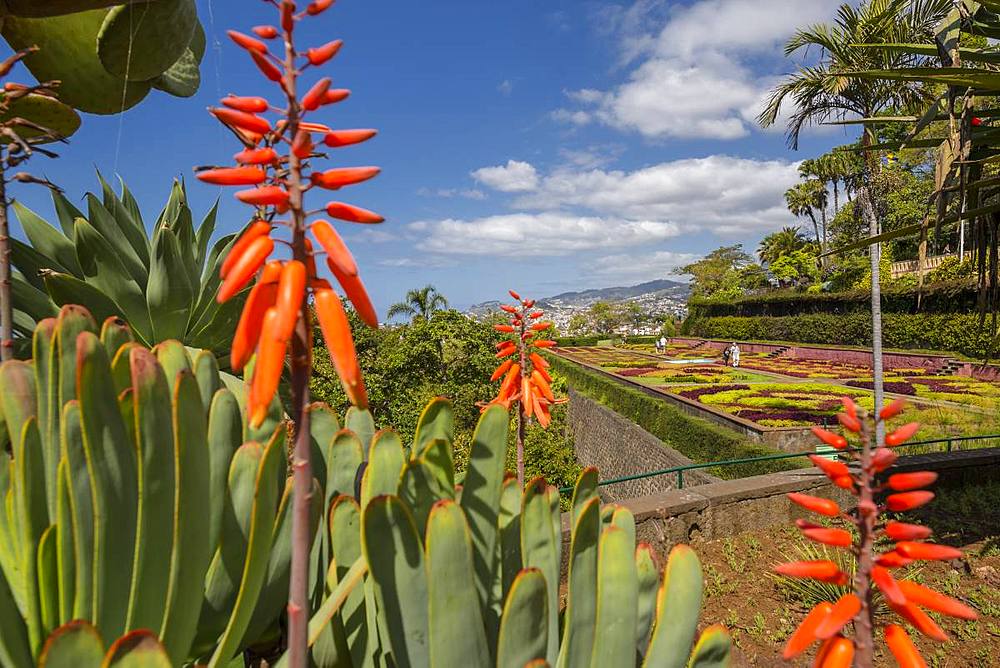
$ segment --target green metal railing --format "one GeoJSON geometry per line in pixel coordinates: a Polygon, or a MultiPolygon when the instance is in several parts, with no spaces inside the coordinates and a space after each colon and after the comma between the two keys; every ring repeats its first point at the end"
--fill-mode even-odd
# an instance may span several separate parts
{"type": "MultiPolygon", "coordinates": [[[[752,463],[800,458],[804,458],[814,454],[827,455],[828,451],[818,452],[787,453],[703,463],[697,463],[603,480],[598,482],[598,487],[649,478],[664,475],[676,474],[676,489],[684,489],[684,473],[688,471],[719,467],[725,467],[752,463]]],[[[955,449],[956,444],[962,444],[971,441],[1000,441],[1000,434],[954,437],[914,442],[895,447],[894,450],[900,450],[945,444],[940,451],[951,452],[955,449]]],[[[572,493],[574,487],[564,487],[559,490],[561,494],[572,493]]],[[[852,448],[848,450],[858,451],[860,448],[852,448]]],[[[959,450],[968,448],[957,447],[959,450]]]]}

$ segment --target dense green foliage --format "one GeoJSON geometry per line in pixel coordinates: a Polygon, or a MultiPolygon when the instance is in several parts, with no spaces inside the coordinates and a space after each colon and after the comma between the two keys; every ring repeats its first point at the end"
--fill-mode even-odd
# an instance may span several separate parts
{"type": "MultiPolygon", "coordinates": [[[[393,426],[406,440],[413,437],[423,406],[436,396],[450,398],[454,407],[456,462],[460,469],[480,414],[480,405],[493,399],[498,385],[489,379],[497,364],[495,344],[502,339],[488,324],[472,319],[455,310],[435,310],[429,318],[417,317],[409,324],[374,330],[366,327],[350,312],[359,361],[366,383],[371,410],[378,424],[393,426]]],[[[544,475],[549,482],[560,486],[572,485],[580,469],[573,455],[572,440],[563,418],[564,407],[553,410],[553,422],[547,431],[533,424],[528,428],[526,446],[526,470],[530,476],[544,475]]],[[[343,412],[349,405],[325,347],[316,342],[311,395],[343,412]]]]}
{"type": "MultiPolygon", "coordinates": [[[[565,377],[571,388],[599,402],[635,423],[661,440],[665,444],[697,462],[710,462],[775,454],[772,450],[763,445],[753,443],[731,431],[702,419],[691,416],[660,399],[558,357],[549,356],[553,369],[565,377]]],[[[777,460],[738,465],[708,470],[711,474],[724,478],[740,478],[802,467],[798,460],[777,460]]]]}

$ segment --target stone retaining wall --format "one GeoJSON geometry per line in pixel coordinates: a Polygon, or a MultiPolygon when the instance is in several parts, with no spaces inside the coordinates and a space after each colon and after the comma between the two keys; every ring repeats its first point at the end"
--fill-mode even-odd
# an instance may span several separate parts
{"type": "MultiPolygon", "coordinates": [[[[588,397],[570,389],[567,418],[574,440],[574,447],[578,461],[585,466],[597,466],[602,480],[687,465],[693,462],[633,422],[588,397]]],[[[602,488],[602,497],[609,501],[645,496],[676,488],[677,475],[659,476],[614,484],[602,488]]],[[[702,471],[684,472],[684,487],[714,482],[720,480],[702,471]]]]}
{"type": "MultiPolygon", "coordinates": [[[[699,538],[713,540],[779,524],[790,524],[795,518],[807,516],[805,511],[792,503],[784,496],[789,492],[803,492],[848,502],[850,495],[832,485],[817,469],[805,469],[736,480],[723,481],[626,500],[620,503],[633,512],[636,522],[637,540],[649,542],[664,557],[673,545],[699,538]]],[[[902,457],[893,471],[932,470],[941,475],[935,487],[968,485],[1000,479],[1000,448],[984,449],[902,457]]],[[[569,539],[569,518],[563,514],[564,543],[569,539]]]]}

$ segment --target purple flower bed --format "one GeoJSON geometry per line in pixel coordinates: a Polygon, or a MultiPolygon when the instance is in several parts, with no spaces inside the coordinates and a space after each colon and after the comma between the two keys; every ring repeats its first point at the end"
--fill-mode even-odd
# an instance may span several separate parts
{"type": "Polygon", "coordinates": [[[637,367],[635,368],[628,368],[617,371],[616,374],[623,377],[632,377],[639,376],[658,370],[658,367],[637,367]]]}
{"type": "Polygon", "coordinates": [[[829,414],[818,414],[814,411],[782,410],[777,410],[771,411],[756,409],[741,409],[733,414],[741,418],[760,423],[761,420],[788,420],[813,423],[818,425],[832,422],[833,413],[829,414]]]}
{"type": "MultiPolygon", "coordinates": [[[[890,381],[884,383],[884,391],[892,393],[912,396],[916,394],[916,390],[910,382],[902,381],[890,381]]],[[[858,388],[871,390],[875,388],[873,381],[867,380],[852,380],[845,383],[849,386],[858,388]]]]}
{"type": "Polygon", "coordinates": [[[918,383],[928,388],[930,391],[938,393],[965,394],[974,395],[976,393],[952,381],[942,380],[931,378],[920,378],[911,380],[912,383],[918,383]]]}

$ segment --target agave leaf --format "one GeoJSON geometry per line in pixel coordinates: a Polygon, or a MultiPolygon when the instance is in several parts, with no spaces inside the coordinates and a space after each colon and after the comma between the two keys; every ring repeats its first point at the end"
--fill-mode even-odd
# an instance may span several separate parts
{"type": "Polygon", "coordinates": [[[46,293],[37,289],[25,280],[14,276],[11,285],[11,295],[15,308],[23,312],[37,323],[46,318],[53,317],[58,313],[58,308],[46,293]]]}
{"type": "Polygon", "coordinates": [[[503,612],[500,623],[497,647],[497,668],[522,668],[532,661],[545,659],[548,642],[548,630],[550,626],[548,619],[547,586],[544,575],[536,569],[529,568],[521,571],[515,579],[504,603],[503,612]]]}
{"type": "MultiPolygon", "coordinates": [[[[67,274],[54,272],[45,274],[44,283],[48,293],[56,304],[63,307],[74,305],[79,305],[85,308],[95,317],[103,321],[109,317],[124,316],[124,311],[103,292],[90,284],[67,274]]],[[[142,343],[148,342],[139,331],[132,331],[142,343]]]]}
{"type": "Polygon", "coordinates": [[[184,338],[194,294],[187,275],[177,239],[169,228],[163,228],[156,234],[153,245],[150,272],[146,292],[146,298],[156,340],[177,339],[184,338]]]}
{"type": "Polygon", "coordinates": [[[9,666],[29,666],[33,664],[32,655],[24,622],[4,574],[0,571],[0,631],[0,663],[9,666]]]}
{"type": "Polygon", "coordinates": [[[563,638],[557,665],[563,667],[586,665],[590,660],[595,635],[599,632],[595,625],[596,621],[598,550],[600,531],[600,499],[591,498],[579,507],[574,506],[575,520],[572,535],[569,562],[568,581],[563,638]]]}
{"type": "MultiPolygon", "coordinates": [[[[149,262],[147,250],[145,262],[135,247],[143,245],[128,238],[135,232],[133,225],[126,220],[121,221],[112,214],[97,197],[89,192],[86,197],[88,208],[88,221],[118,253],[122,263],[139,285],[144,286],[148,280],[148,268],[149,262]]],[[[79,245],[79,234],[76,241],[79,245]]]]}
{"type": "Polygon", "coordinates": [[[97,54],[105,69],[113,75],[131,81],[147,81],[162,75],[182,56],[191,40],[197,22],[197,12],[194,0],[161,0],[154,2],[121,5],[110,10],[107,14],[97,36],[97,54]]]}
{"type": "MultiPolygon", "coordinates": [[[[39,665],[48,668],[78,668],[82,666],[99,666],[104,656],[104,645],[99,632],[89,622],[78,620],[67,623],[55,630],[49,638],[39,658],[39,665]]],[[[31,662],[17,665],[31,666],[31,662]]]]}
{"type": "Polygon", "coordinates": [[[69,481],[69,493],[72,498],[71,504],[73,528],[73,550],[75,570],[75,580],[72,617],[76,619],[93,617],[95,533],[92,489],[93,483],[87,467],[78,400],[72,400],[65,405],[61,422],[63,455],[67,464],[67,477],[69,481]]]}
{"type": "Polygon", "coordinates": [[[118,639],[109,649],[100,668],[171,668],[172,664],[166,650],[157,638],[155,634],[147,630],[138,630],[130,633],[118,639]]]}
{"type": "Polygon", "coordinates": [[[209,415],[207,438],[210,461],[210,497],[209,514],[210,518],[209,545],[214,547],[218,544],[221,527],[229,464],[236,450],[242,442],[242,419],[238,402],[232,392],[224,388],[217,391],[213,397],[209,415]]]}
{"type": "Polygon", "coordinates": [[[76,218],[83,218],[84,214],[64,196],[60,190],[50,189],[50,192],[56,214],[64,234],[68,238],[73,239],[75,234],[74,227],[76,218]]]}
{"type": "Polygon", "coordinates": [[[35,250],[45,256],[55,259],[59,266],[65,267],[78,277],[83,277],[82,269],[76,257],[76,253],[73,243],[43,219],[18,201],[14,201],[13,207],[14,212],[24,231],[35,250]]]}
{"type": "Polygon", "coordinates": [[[595,666],[628,665],[635,661],[635,642],[638,610],[637,606],[638,584],[634,554],[634,542],[627,532],[614,524],[603,529],[599,546],[596,617],[595,628],[599,630],[594,639],[591,664],[595,666]]]}
{"type": "Polygon", "coordinates": [[[27,244],[13,237],[9,239],[11,246],[11,263],[19,270],[26,281],[38,290],[45,291],[45,283],[43,277],[47,272],[55,271],[68,274],[69,270],[53,258],[43,255],[27,244]]]}
{"type": "Polygon", "coordinates": [[[59,608],[59,591],[56,534],[56,525],[50,525],[40,537],[37,550],[37,565],[39,612],[43,637],[48,635],[52,630],[58,626],[59,608]]]}
{"type": "Polygon", "coordinates": [[[397,490],[398,484],[405,459],[402,444],[397,433],[389,430],[382,430],[375,435],[369,454],[369,460],[362,479],[362,487],[361,502],[362,510],[375,497],[387,494],[394,494],[397,490]]]}
{"type": "Polygon", "coordinates": [[[643,666],[660,666],[681,668],[686,665],[697,627],[702,595],[702,574],[699,560],[694,551],[686,545],[677,545],[671,550],[657,597],[656,612],[652,635],[643,666]]]}
{"type": "Polygon", "coordinates": [[[197,251],[195,260],[198,267],[204,266],[211,238],[214,233],[216,226],[219,202],[217,199],[211,208],[206,214],[198,228],[196,235],[197,251]]]}
{"type": "Polygon", "coordinates": [[[704,630],[693,650],[688,668],[729,668],[730,664],[731,638],[725,627],[720,624],[714,624],[704,630]]]}
{"type": "Polygon", "coordinates": [[[150,260],[150,242],[146,235],[141,216],[136,216],[114,192],[98,170],[97,175],[102,191],[102,202],[104,209],[110,213],[142,263],[144,267],[149,268],[150,260]]]}
{"type": "Polygon", "coordinates": [[[72,483],[69,478],[68,458],[64,457],[60,461],[57,471],[58,483],[57,508],[55,518],[57,529],[57,570],[59,598],[58,607],[58,617],[60,625],[73,619],[73,612],[77,563],[74,556],[73,515],[71,495],[72,483]]]}
{"type": "MultiPolygon", "coordinates": [[[[558,616],[559,609],[558,588],[560,562],[559,555],[560,535],[554,534],[548,495],[556,490],[546,484],[544,478],[538,477],[527,484],[522,499],[521,532],[521,552],[524,568],[537,568],[551,585],[547,589],[548,621],[549,627],[547,636],[549,640],[545,659],[551,664],[555,664],[558,657],[559,647],[558,616]]],[[[618,665],[612,663],[596,665],[618,665]]]]}
{"type": "Polygon", "coordinates": [[[437,439],[442,439],[450,444],[454,439],[454,423],[452,406],[450,401],[442,397],[436,397],[424,408],[419,418],[414,438],[411,455],[414,459],[421,453],[428,444],[437,439]]]}
{"type": "Polygon", "coordinates": [[[54,518],[56,513],[57,471],[60,456],[58,434],[58,406],[54,400],[58,391],[58,381],[55,348],[55,341],[57,320],[53,317],[42,321],[36,326],[32,342],[32,357],[35,368],[34,375],[36,394],[35,406],[37,413],[43,464],[48,517],[54,518]]]}
{"type": "Polygon", "coordinates": [[[46,502],[44,474],[40,437],[36,417],[31,417],[25,421],[14,452],[14,461],[16,481],[14,505],[20,519],[21,571],[25,586],[25,613],[29,640],[33,648],[38,649],[45,636],[41,607],[37,552],[41,538],[49,524],[46,502]]]}

